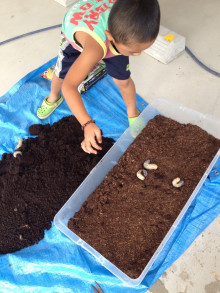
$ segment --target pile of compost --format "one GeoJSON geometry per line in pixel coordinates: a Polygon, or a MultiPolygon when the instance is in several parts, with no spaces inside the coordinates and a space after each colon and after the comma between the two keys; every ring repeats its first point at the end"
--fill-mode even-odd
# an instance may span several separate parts
{"type": "Polygon", "coordinates": [[[22,153],[14,157],[13,154],[4,153],[0,162],[0,253],[3,254],[13,252],[39,242],[44,236],[44,230],[51,228],[51,222],[55,215],[76,189],[113,144],[113,139],[103,137],[102,151],[98,151],[97,155],[90,155],[84,152],[81,148],[81,142],[83,139],[83,132],[78,122],[72,115],[64,118],[50,126],[49,124],[43,125],[40,124],[32,125],[29,129],[31,135],[37,137],[30,137],[23,141],[22,146],[17,150],[22,153]]]}

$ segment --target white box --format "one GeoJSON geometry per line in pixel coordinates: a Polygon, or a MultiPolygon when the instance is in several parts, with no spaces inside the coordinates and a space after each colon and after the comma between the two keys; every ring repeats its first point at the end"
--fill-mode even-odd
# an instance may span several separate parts
{"type": "Polygon", "coordinates": [[[173,60],[175,58],[182,52],[185,50],[185,37],[182,36],[162,26],[160,26],[159,34],[158,35],[155,41],[152,46],[145,50],[144,51],[144,52],[158,60],[163,63],[166,64],[173,60]]]}
{"type": "Polygon", "coordinates": [[[74,3],[75,2],[80,1],[78,0],[54,0],[57,2],[62,5],[66,7],[74,3]]]}

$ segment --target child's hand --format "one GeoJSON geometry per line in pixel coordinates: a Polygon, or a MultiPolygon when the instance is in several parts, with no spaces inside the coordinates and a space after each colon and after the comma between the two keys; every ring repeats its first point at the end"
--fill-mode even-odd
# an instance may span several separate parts
{"type": "Polygon", "coordinates": [[[100,128],[95,124],[93,123],[89,123],[84,129],[84,139],[81,144],[82,149],[86,152],[88,153],[97,154],[97,150],[101,150],[102,148],[96,143],[102,143],[102,139],[101,132],[100,128]]]}

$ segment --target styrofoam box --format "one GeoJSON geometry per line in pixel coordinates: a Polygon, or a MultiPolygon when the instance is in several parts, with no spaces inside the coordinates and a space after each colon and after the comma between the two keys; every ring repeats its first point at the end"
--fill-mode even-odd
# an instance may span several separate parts
{"type": "Polygon", "coordinates": [[[74,3],[75,2],[79,1],[77,0],[54,0],[57,2],[66,7],[74,3]]]}
{"type": "Polygon", "coordinates": [[[216,119],[210,116],[207,116],[178,104],[162,98],[158,98],[148,105],[138,118],[123,134],[91,172],[56,215],[54,221],[56,227],[73,241],[88,251],[106,268],[121,280],[131,286],[136,286],[140,284],[177,226],[195,197],[214,165],[220,155],[220,151],[217,153],[184,207],[160,245],[152,257],[139,277],[135,279],[130,278],[93,248],[85,242],[69,229],[67,225],[70,218],[74,216],[75,213],[79,211],[82,205],[96,188],[104,179],[106,175],[112,168],[141,131],[151,118],[159,114],[177,121],[181,123],[189,123],[197,125],[217,138],[220,138],[220,119],[216,119]]]}
{"type": "Polygon", "coordinates": [[[155,41],[152,46],[151,45],[148,49],[144,50],[144,52],[163,63],[166,64],[170,62],[182,53],[185,49],[185,41],[186,43],[185,37],[184,37],[169,29],[161,25],[159,31],[159,33],[155,41]],[[165,38],[169,35],[173,35],[174,39],[169,41],[165,38]]]}

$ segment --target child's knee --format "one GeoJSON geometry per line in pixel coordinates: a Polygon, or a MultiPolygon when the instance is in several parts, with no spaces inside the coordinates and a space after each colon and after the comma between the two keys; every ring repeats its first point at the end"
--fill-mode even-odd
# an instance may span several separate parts
{"type": "Polygon", "coordinates": [[[120,88],[124,88],[128,86],[130,81],[130,78],[124,80],[120,80],[115,78],[113,78],[113,80],[118,87],[120,88]]]}

